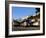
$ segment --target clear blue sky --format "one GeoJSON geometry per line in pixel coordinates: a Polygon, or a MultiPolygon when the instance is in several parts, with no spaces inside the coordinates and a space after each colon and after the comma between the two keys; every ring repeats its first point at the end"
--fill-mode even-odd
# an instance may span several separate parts
{"type": "Polygon", "coordinates": [[[30,14],[30,16],[34,14],[35,14],[36,10],[34,7],[12,7],[12,9],[13,19],[17,18],[15,19],[17,19],[21,18],[25,16],[29,16],[30,14]]]}

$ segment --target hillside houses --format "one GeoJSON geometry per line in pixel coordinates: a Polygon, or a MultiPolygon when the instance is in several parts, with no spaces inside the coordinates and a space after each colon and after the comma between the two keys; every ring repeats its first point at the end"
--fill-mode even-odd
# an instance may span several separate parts
{"type": "Polygon", "coordinates": [[[40,26],[40,13],[39,13],[36,15],[30,16],[22,21],[20,22],[19,22],[15,20],[12,22],[14,22],[14,26],[26,26],[24,27],[28,26],[26,27],[35,26],[40,26]]]}

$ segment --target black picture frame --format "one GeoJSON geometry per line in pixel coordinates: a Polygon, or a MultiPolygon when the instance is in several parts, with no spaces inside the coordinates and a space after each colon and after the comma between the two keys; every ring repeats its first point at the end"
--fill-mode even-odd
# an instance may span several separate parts
{"type": "Polygon", "coordinates": [[[18,37],[29,36],[34,36],[45,35],[45,3],[39,2],[30,2],[18,1],[5,1],[5,37],[18,37]],[[22,3],[31,4],[42,5],[43,5],[43,33],[32,34],[28,34],[18,35],[8,35],[9,33],[9,29],[8,31],[9,27],[8,24],[9,20],[7,19],[9,19],[9,15],[8,11],[9,7],[8,8],[10,2],[11,3],[15,4],[15,3],[15,2],[18,3],[22,3]]]}

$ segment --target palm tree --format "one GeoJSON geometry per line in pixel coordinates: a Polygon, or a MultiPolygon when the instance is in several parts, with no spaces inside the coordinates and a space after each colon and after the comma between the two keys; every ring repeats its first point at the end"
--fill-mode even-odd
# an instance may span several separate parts
{"type": "Polygon", "coordinates": [[[36,11],[36,15],[37,17],[37,13],[40,12],[40,8],[34,8],[38,11],[36,11]]]}
{"type": "MultiPolygon", "coordinates": [[[[38,14],[40,12],[40,8],[35,8],[36,10],[36,17],[37,17],[37,12],[38,14]]],[[[37,18],[35,20],[36,22],[37,20],[37,18]]]]}

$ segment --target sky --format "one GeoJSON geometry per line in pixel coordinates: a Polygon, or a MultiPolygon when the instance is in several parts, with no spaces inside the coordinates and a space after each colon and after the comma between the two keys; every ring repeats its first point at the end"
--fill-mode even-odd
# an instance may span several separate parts
{"type": "Polygon", "coordinates": [[[38,11],[33,7],[12,7],[12,15],[13,13],[12,17],[13,15],[13,19],[17,19],[21,18],[25,16],[31,16],[37,13],[34,12],[38,11]]]}

